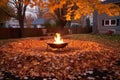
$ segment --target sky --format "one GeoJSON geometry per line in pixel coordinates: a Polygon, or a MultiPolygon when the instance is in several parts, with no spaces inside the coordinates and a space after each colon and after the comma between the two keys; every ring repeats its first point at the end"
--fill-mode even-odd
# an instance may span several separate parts
{"type": "Polygon", "coordinates": [[[31,8],[30,6],[27,6],[26,15],[26,17],[32,17],[33,19],[37,19],[38,9],[39,8],[35,6],[31,8]]]}

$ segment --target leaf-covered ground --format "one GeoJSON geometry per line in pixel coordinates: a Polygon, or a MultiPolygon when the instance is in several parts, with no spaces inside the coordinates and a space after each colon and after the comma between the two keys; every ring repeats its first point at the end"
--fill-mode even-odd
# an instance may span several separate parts
{"type": "Polygon", "coordinates": [[[69,43],[68,46],[63,49],[59,50],[54,49],[50,48],[47,44],[47,42],[52,42],[54,37],[50,38],[46,37],[40,38],[31,38],[15,39],[14,41],[10,40],[1,40],[0,43],[1,44],[0,51],[0,79],[10,79],[14,80],[18,79],[39,80],[43,79],[44,80],[96,80],[109,80],[120,79],[120,44],[119,35],[116,39],[115,36],[92,35],[83,34],[79,35],[70,35],[64,36],[64,41],[69,43]]]}

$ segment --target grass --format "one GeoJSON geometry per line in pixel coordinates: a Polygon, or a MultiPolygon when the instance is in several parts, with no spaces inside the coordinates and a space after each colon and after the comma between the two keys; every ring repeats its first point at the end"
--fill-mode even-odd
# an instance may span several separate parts
{"type": "MultiPolygon", "coordinates": [[[[112,43],[116,43],[116,44],[120,42],[120,35],[112,35],[98,34],[73,34],[71,35],[65,35],[64,37],[66,38],[79,40],[92,41],[102,43],[107,42],[105,43],[111,42],[112,43]]],[[[0,40],[0,45],[5,43],[18,40],[19,39],[4,39],[0,40]]],[[[33,38],[35,37],[30,37],[33,38]]],[[[23,39],[22,37],[21,39],[23,39]]]]}
{"type": "Polygon", "coordinates": [[[81,40],[90,41],[96,42],[108,45],[112,44],[119,45],[120,45],[120,35],[112,35],[98,34],[72,34],[74,35],[70,35],[66,36],[69,37],[71,39],[81,40]]]}
{"type": "Polygon", "coordinates": [[[111,36],[103,34],[74,34],[70,36],[72,37],[70,38],[74,39],[87,40],[92,41],[105,40],[116,41],[120,41],[120,35],[111,35],[111,36]]]}
{"type": "Polygon", "coordinates": [[[106,47],[110,47],[111,49],[115,49],[117,52],[118,50],[120,55],[120,35],[112,35],[98,34],[71,34],[73,35],[69,35],[65,36],[68,37],[70,39],[80,40],[87,41],[95,42],[105,45],[106,47]]]}
{"type": "MultiPolygon", "coordinates": [[[[61,37],[65,38],[78,40],[89,41],[100,43],[103,44],[107,46],[113,47],[116,48],[114,47],[119,48],[120,46],[120,35],[112,35],[98,34],[72,34],[70,35],[66,35],[61,37]]],[[[6,43],[14,41],[21,39],[25,39],[23,38],[18,38],[20,39],[16,38],[18,39],[4,39],[0,40],[0,45],[4,45],[6,43]]],[[[32,38],[37,38],[35,37],[29,37],[32,38]]],[[[38,39],[40,38],[38,37],[37,37],[38,39]]],[[[46,38],[48,37],[43,37],[46,38]]],[[[52,36],[51,38],[53,38],[52,36]]]]}

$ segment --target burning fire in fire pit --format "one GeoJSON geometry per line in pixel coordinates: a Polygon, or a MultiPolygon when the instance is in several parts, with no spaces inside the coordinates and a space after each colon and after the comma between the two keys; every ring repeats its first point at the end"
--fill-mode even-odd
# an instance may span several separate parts
{"type": "Polygon", "coordinates": [[[46,43],[52,48],[63,48],[69,44],[65,42],[64,42],[59,33],[56,33],[56,36],[54,38],[55,41],[51,43],[46,43]]]}
{"type": "Polygon", "coordinates": [[[56,44],[60,44],[64,43],[63,39],[61,39],[61,37],[59,33],[56,33],[56,36],[54,38],[55,41],[53,42],[56,44]]]}

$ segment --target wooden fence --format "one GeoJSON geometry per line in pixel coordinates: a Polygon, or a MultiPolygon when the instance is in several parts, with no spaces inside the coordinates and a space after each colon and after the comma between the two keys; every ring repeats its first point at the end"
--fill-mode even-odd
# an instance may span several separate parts
{"type": "MultiPolygon", "coordinates": [[[[81,28],[83,27],[78,27],[76,28],[61,28],[63,29],[59,28],[24,28],[23,31],[23,35],[21,36],[26,37],[31,37],[44,36],[43,31],[41,30],[46,29],[47,29],[47,33],[54,33],[58,32],[62,34],[63,35],[69,34],[70,32],[68,31],[71,31],[72,34],[86,33],[90,33],[92,29],[91,27],[81,28]]],[[[19,38],[20,36],[20,28],[0,28],[0,39],[13,38],[19,38]]]]}

